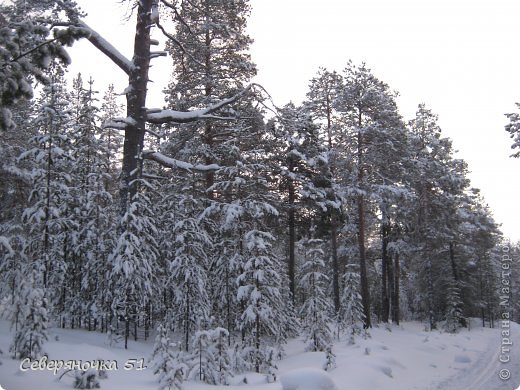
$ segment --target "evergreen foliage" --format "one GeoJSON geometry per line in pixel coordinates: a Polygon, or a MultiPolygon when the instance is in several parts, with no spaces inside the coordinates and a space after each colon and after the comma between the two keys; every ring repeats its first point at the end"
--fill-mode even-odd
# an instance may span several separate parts
{"type": "MultiPolygon", "coordinates": [[[[342,73],[321,68],[310,83],[306,101],[300,106],[290,104],[267,114],[268,98],[255,87],[245,87],[257,72],[248,52],[252,40],[246,33],[250,4],[245,0],[201,0],[161,2],[161,7],[175,23],[166,45],[173,60],[170,83],[164,92],[168,110],[147,110],[146,95],[151,60],[161,54],[151,52],[150,26],[163,30],[155,1],[135,2],[133,9],[138,18],[135,51],[131,61],[100,42],[100,36],[83,23],[74,3],[27,0],[0,6],[0,128],[3,132],[0,153],[0,295],[2,314],[14,324],[13,357],[35,359],[43,355],[48,326],[79,328],[124,335],[126,348],[130,338],[146,338],[159,321],[152,362],[161,389],[180,389],[185,378],[226,386],[234,374],[252,371],[265,374],[268,381],[276,381],[276,365],[289,338],[304,334],[308,350],[323,352],[327,371],[335,366],[331,325],[337,320],[339,336],[345,330],[351,344],[376,321],[398,324],[401,319],[425,321],[431,330],[443,323],[447,332],[457,332],[472,317],[481,317],[484,327],[498,321],[501,234],[478,190],[470,187],[467,163],[456,157],[451,140],[443,135],[436,115],[422,103],[413,119],[405,124],[398,111],[395,93],[364,64],[348,63],[342,73]],[[92,80],[77,74],[69,87],[65,83],[66,46],[84,35],[129,75],[126,114],[111,85],[100,102],[92,80]]],[[[512,318],[519,318],[517,279],[509,291],[512,318]]],[[[96,387],[97,379],[88,372],[77,374],[77,387],[96,387]]],[[[519,115],[510,113],[508,131],[517,143],[519,115]]],[[[511,252],[518,256],[518,245],[507,243],[511,252]]]]}
{"type": "Polygon", "coordinates": [[[327,297],[326,291],[328,279],[324,273],[325,264],[323,260],[324,254],[322,240],[314,239],[309,239],[301,243],[306,253],[304,264],[302,266],[302,276],[300,280],[300,287],[305,294],[305,298],[300,311],[301,318],[307,344],[307,350],[315,352],[320,351],[325,351],[330,350],[333,338],[331,327],[330,328],[332,306],[327,297]]]}

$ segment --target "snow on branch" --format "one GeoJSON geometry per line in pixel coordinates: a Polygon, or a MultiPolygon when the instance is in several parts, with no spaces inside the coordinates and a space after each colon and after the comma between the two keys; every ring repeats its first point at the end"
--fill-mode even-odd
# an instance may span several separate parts
{"type": "Polygon", "coordinates": [[[125,130],[127,126],[126,123],[113,121],[108,121],[102,124],[102,126],[103,129],[108,129],[125,130]]]}
{"type": "Polygon", "coordinates": [[[14,252],[11,246],[10,246],[8,238],[3,236],[0,236],[0,249],[3,248],[7,251],[10,256],[14,256],[14,252]]]}
{"type": "Polygon", "coordinates": [[[128,59],[121,53],[112,45],[98,33],[87,25],[84,21],[79,21],[79,26],[86,29],[90,32],[88,39],[93,45],[108,57],[128,75],[134,67],[133,63],[128,59]]]}
{"type": "Polygon", "coordinates": [[[190,172],[195,171],[202,172],[215,171],[221,169],[220,165],[214,164],[206,165],[200,164],[196,164],[196,165],[168,157],[158,152],[152,151],[143,151],[142,155],[144,159],[156,161],[163,166],[169,168],[177,168],[185,170],[190,172]]]}
{"type": "Polygon", "coordinates": [[[104,128],[109,128],[121,130],[125,130],[129,125],[131,126],[135,125],[136,121],[132,118],[131,117],[127,117],[125,118],[114,118],[111,120],[106,122],[101,126],[104,128]]]}
{"type": "Polygon", "coordinates": [[[156,112],[149,112],[147,116],[147,121],[150,123],[159,124],[172,122],[177,123],[187,123],[205,119],[229,120],[238,119],[235,117],[224,117],[212,115],[212,113],[225,106],[235,102],[251,89],[252,85],[250,85],[239,93],[229,98],[220,101],[203,109],[188,111],[163,110],[156,112]]]}

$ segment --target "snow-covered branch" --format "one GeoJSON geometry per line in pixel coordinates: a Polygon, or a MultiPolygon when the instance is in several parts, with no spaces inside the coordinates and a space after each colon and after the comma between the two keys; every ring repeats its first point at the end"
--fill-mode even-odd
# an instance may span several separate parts
{"type": "Polygon", "coordinates": [[[98,33],[87,25],[84,21],[80,21],[79,26],[89,31],[91,35],[87,38],[93,45],[109,58],[127,74],[131,74],[130,73],[134,66],[132,62],[121,53],[111,44],[98,33]]]}
{"type": "Polygon", "coordinates": [[[205,119],[229,120],[238,119],[235,117],[224,117],[212,115],[214,112],[225,106],[235,102],[251,89],[252,85],[250,85],[242,91],[231,97],[220,101],[203,109],[188,111],[162,110],[158,112],[148,112],[147,121],[150,123],[159,124],[172,122],[177,123],[187,123],[205,119]]]}
{"type": "Polygon", "coordinates": [[[142,155],[144,159],[156,161],[163,166],[169,168],[177,168],[185,170],[190,172],[194,171],[203,172],[215,171],[221,169],[220,165],[214,164],[207,165],[201,164],[193,164],[175,159],[166,156],[158,152],[152,151],[143,151],[142,155]]]}
{"type": "Polygon", "coordinates": [[[0,237],[0,249],[3,248],[7,251],[10,256],[14,256],[14,252],[11,246],[7,237],[1,236],[0,237]]]}
{"type": "Polygon", "coordinates": [[[127,126],[126,123],[122,122],[112,121],[108,121],[104,123],[103,122],[102,128],[104,129],[108,129],[125,130],[127,126]]]}
{"type": "Polygon", "coordinates": [[[125,130],[129,124],[130,126],[135,125],[135,119],[134,119],[130,117],[126,117],[124,118],[114,118],[110,121],[107,122],[103,124],[103,128],[109,128],[121,130],[125,130]]]}

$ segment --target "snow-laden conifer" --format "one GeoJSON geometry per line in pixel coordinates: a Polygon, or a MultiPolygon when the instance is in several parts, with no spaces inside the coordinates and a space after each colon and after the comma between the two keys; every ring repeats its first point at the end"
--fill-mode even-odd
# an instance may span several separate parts
{"type": "Polygon", "coordinates": [[[324,260],[325,254],[323,249],[324,241],[317,239],[305,239],[301,244],[305,253],[301,273],[301,278],[299,282],[299,286],[303,293],[304,299],[300,312],[308,351],[325,351],[330,349],[332,341],[331,319],[332,305],[327,296],[328,278],[325,274],[325,264],[324,260]]]}
{"type": "Polygon", "coordinates": [[[245,247],[245,262],[242,273],[238,279],[239,286],[237,299],[242,303],[243,311],[240,318],[240,329],[247,334],[250,351],[249,358],[256,372],[268,370],[266,365],[269,361],[267,348],[269,337],[275,336],[279,331],[282,325],[284,305],[280,291],[280,266],[278,258],[272,251],[273,242],[275,238],[269,233],[257,230],[250,230],[244,235],[245,247]]]}
{"type": "Polygon", "coordinates": [[[176,344],[171,341],[167,328],[160,324],[157,329],[157,334],[153,348],[151,359],[151,363],[154,374],[158,376],[159,386],[159,390],[181,390],[185,377],[188,372],[188,367],[184,362],[184,354],[176,349],[176,344]]]}
{"type": "Polygon", "coordinates": [[[28,358],[32,360],[37,359],[44,355],[43,345],[48,339],[48,328],[49,324],[48,305],[44,290],[41,286],[40,278],[34,276],[40,274],[41,270],[29,270],[27,275],[20,285],[18,292],[20,294],[21,308],[19,315],[19,326],[15,332],[13,341],[11,345],[10,350],[15,358],[23,359],[28,358]]]}
{"type": "Polygon", "coordinates": [[[363,333],[363,317],[364,315],[360,291],[360,278],[355,266],[349,265],[343,277],[343,288],[341,300],[341,306],[339,314],[339,322],[341,326],[345,328],[349,337],[349,342],[354,344],[355,337],[363,333]]]}
{"type": "Polygon", "coordinates": [[[130,202],[126,213],[122,216],[119,229],[120,233],[114,249],[109,258],[112,268],[110,278],[114,299],[112,303],[112,310],[119,318],[123,318],[125,327],[125,348],[127,347],[131,322],[136,329],[138,317],[152,298],[157,285],[154,271],[156,268],[158,243],[156,241],[157,230],[155,224],[155,217],[150,199],[150,191],[153,191],[153,185],[145,180],[140,178],[137,191],[130,202]]]}

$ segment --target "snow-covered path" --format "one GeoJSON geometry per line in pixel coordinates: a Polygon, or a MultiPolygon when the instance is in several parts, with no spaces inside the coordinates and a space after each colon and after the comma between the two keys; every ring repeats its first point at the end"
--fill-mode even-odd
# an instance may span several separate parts
{"type": "MultiPolygon", "coordinates": [[[[478,327],[476,321],[470,331],[465,329],[454,335],[436,331],[428,333],[420,323],[406,323],[401,326],[388,329],[381,327],[371,329],[372,338],[358,339],[355,345],[350,345],[344,340],[338,341],[334,347],[337,365],[329,374],[339,390],[516,390],[520,383],[520,326],[512,322],[510,330],[512,344],[508,363],[501,363],[499,359],[502,340],[500,330],[478,327]],[[506,381],[499,380],[499,372],[508,369],[512,377],[506,381]]],[[[109,372],[109,378],[101,381],[101,388],[113,390],[155,390],[158,386],[150,369],[125,371],[122,367],[129,358],[149,358],[153,338],[147,342],[131,342],[127,351],[118,346],[112,347],[107,346],[105,336],[99,333],[66,329],[53,329],[46,347],[50,359],[104,359],[119,362],[119,370],[109,372]]],[[[0,357],[0,384],[5,390],[50,389],[63,389],[72,388],[72,378],[66,376],[60,381],[49,371],[20,371],[20,362],[10,359],[8,354],[11,335],[8,323],[0,319],[0,348],[4,353],[0,357]]],[[[279,377],[296,369],[309,369],[309,374],[323,366],[325,354],[305,352],[302,340],[291,340],[286,348],[286,357],[278,363],[279,377]]],[[[195,382],[185,383],[185,390],[243,389],[270,390],[283,390],[280,381],[270,384],[266,383],[263,376],[256,374],[248,374],[248,384],[240,383],[240,378],[235,378],[235,386],[211,386],[195,382]]]]}
{"type": "MultiPolygon", "coordinates": [[[[510,336],[508,337],[512,343],[510,350],[507,354],[502,354],[502,338],[499,329],[489,338],[486,348],[481,351],[481,355],[475,363],[453,376],[448,378],[435,386],[434,389],[443,390],[515,390],[520,388],[520,325],[514,323],[510,323],[510,336]],[[502,363],[500,360],[502,355],[502,360],[507,360],[506,355],[510,361],[502,363]],[[509,379],[501,379],[501,376],[506,377],[510,375],[509,379]]],[[[503,346],[507,348],[508,344],[503,346]]]]}

